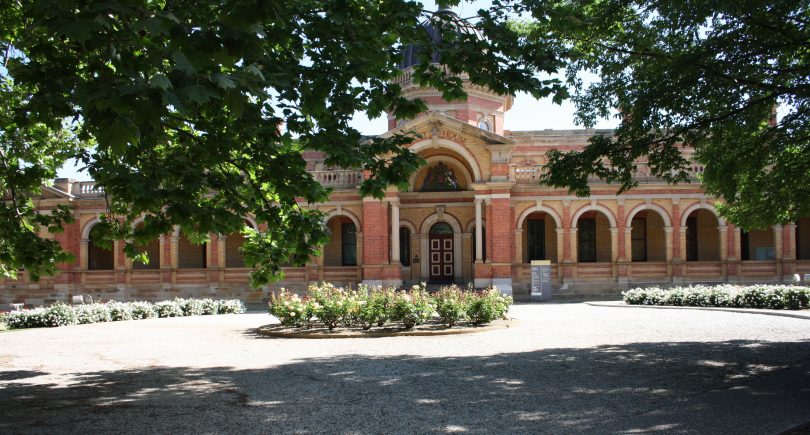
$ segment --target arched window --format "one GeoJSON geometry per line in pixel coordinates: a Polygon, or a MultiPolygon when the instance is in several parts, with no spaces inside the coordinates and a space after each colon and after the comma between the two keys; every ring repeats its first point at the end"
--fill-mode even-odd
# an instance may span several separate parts
{"type": "Polygon", "coordinates": [[[489,121],[482,117],[479,121],[478,123],[478,127],[482,130],[487,131],[492,131],[492,127],[489,121]]]}
{"type": "Polygon", "coordinates": [[[114,267],[114,254],[112,249],[103,247],[97,243],[101,240],[100,227],[94,226],[89,233],[88,250],[88,270],[112,270],[114,267]]]}
{"type": "Polygon", "coordinates": [[[400,227],[399,232],[399,247],[400,261],[402,266],[406,267],[410,266],[410,229],[406,227],[400,227]]]}

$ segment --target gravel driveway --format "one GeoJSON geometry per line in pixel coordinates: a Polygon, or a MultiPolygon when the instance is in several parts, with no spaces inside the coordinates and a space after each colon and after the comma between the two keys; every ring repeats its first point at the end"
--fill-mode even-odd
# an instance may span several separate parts
{"type": "Polygon", "coordinates": [[[450,432],[497,433],[637,432],[774,433],[810,420],[810,320],[737,313],[596,307],[578,304],[515,305],[510,313],[521,321],[517,327],[475,334],[434,337],[363,338],[334,340],[273,339],[257,336],[252,328],[272,322],[268,314],[254,314],[148,320],[0,333],[0,433],[60,432],[213,433],[255,432],[276,433],[422,433],[450,432]]]}

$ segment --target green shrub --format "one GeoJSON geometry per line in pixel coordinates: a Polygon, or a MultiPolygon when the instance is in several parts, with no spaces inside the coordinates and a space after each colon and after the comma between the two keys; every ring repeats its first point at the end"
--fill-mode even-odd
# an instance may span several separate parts
{"type": "Polygon", "coordinates": [[[183,310],[180,305],[177,301],[162,301],[154,304],[154,308],[156,313],[158,317],[162,318],[173,317],[180,317],[184,316],[183,310]]]}
{"type": "Polygon", "coordinates": [[[219,305],[215,300],[208,298],[202,299],[200,301],[202,311],[201,314],[204,315],[214,315],[218,314],[218,309],[219,305]]]}
{"type": "Polygon", "coordinates": [[[414,286],[410,293],[403,291],[396,293],[393,303],[391,320],[402,321],[406,329],[411,329],[415,326],[423,323],[431,318],[435,310],[432,299],[424,287],[414,286]]]}
{"type": "Polygon", "coordinates": [[[132,320],[132,307],[129,303],[117,302],[111,302],[106,304],[111,320],[116,321],[132,320]]]}
{"type": "Polygon", "coordinates": [[[743,286],[722,284],[713,286],[698,285],[686,287],[679,287],[663,290],[659,288],[637,288],[623,292],[624,301],[628,304],[641,305],[662,305],[708,307],[726,307],[772,309],[789,309],[794,310],[810,308],[810,288],[798,286],[776,285],[755,285],[743,286]]]}
{"type": "Polygon", "coordinates": [[[197,299],[191,298],[190,299],[176,298],[175,300],[182,310],[184,316],[191,316],[202,315],[204,311],[203,308],[203,303],[201,299],[197,299]]]}
{"type": "Polygon", "coordinates": [[[77,323],[76,315],[72,307],[63,303],[56,303],[45,310],[43,314],[44,320],[44,326],[51,327],[65,326],[75,324],[77,323]]]}
{"type": "Polygon", "coordinates": [[[77,305],[73,307],[78,324],[88,324],[93,323],[108,322],[112,320],[111,313],[106,304],[92,303],[94,304],[81,305],[77,305]]]}
{"type": "Polygon", "coordinates": [[[442,322],[450,327],[454,326],[458,323],[467,320],[468,316],[468,312],[469,298],[465,292],[455,285],[443,288],[438,292],[434,296],[436,311],[442,322]]]}
{"type": "Polygon", "coordinates": [[[280,295],[272,295],[268,305],[269,313],[278,318],[283,325],[288,326],[301,327],[308,325],[313,315],[314,306],[307,301],[300,298],[297,294],[291,293],[287,293],[285,289],[281,289],[280,295]]]}
{"type": "Polygon", "coordinates": [[[147,302],[139,301],[137,302],[130,302],[129,305],[131,309],[131,315],[133,319],[147,319],[156,318],[157,314],[152,303],[147,302]]]}
{"type": "Polygon", "coordinates": [[[359,292],[361,295],[361,300],[358,304],[357,321],[364,330],[369,330],[373,325],[383,326],[389,318],[390,305],[393,298],[393,290],[390,289],[376,288],[369,290],[362,287],[359,292]]]}
{"type": "Polygon", "coordinates": [[[217,310],[218,314],[242,314],[246,312],[246,308],[244,304],[241,300],[237,299],[232,299],[228,300],[217,300],[217,310]]]}
{"type": "Polygon", "coordinates": [[[9,329],[17,329],[43,327],[48,326],[45,319],[46,308],[35,308],[35,309],[14,311],[10,312],[6,317],[6,323],[9,329]]]}
{"type": "Polygon", "coordinates": [[[308,290],[309,294],[316,303],[313,314],[330,330],[334,329],[339,324],[344,321],[348,314],[348,305],[347,296],[344,290],[328,283],[323,283],[320,285],[311,285],[308,290]]]}
{"type": "Polygon", "coordinates": [[[512,298],[504,294],[501,294],[495,287],[478,292],[472,293],[468,296],[467,316],[472,324],[477,325],[488,323],[496,319],[501,318],[506,319],[506,314],[512,302],[512,298]]]}

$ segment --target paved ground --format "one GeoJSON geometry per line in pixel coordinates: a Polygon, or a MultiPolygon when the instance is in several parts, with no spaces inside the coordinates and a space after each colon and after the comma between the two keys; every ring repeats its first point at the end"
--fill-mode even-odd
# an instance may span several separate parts
{"type": "Polygon", "coordinates": [[[43,432],[120,432],[425,433],[446,432],[499,433],[639,432],[774,433],[810,420],[810,320],[740,313],[596,307],[578,304],[516,305],[511,313],[521,321],[515,328],[468,335],[330,340],[262,339],[251,330],[272,320],[265,314],[151,320],[0,333],[0,433],[43,432]]]}

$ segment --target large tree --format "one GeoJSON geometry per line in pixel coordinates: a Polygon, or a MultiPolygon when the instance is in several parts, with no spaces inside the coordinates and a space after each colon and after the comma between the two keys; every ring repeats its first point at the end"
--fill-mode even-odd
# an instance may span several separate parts
{"type": "Polygon", "coordinates": [[[389,112],[400,118],[412,117],[426,108],[421,101],[407,101],[392,81],[399,73],[403,45],[416,43],[424,60],[413,75],[420,84],[441,89],[447,98],[464,98],[460,74],[467,74],[472,82],[504,93],[529,92],[537,97],[566,92],[558,83],[536,79],[535,68],[551,72],[560,66],[551,55],[545,65],[520,61],[518,32],[483,19],[479,32],[459,31],[459,17],[446,12],[429,13],[418,2],[402,0],[189,1],[127,0],[108,1],[74,0],[0,0],[0,40],[7,83],[26,95],[3,102],[14,122],[3,122],[2,140],[33,128],[60,134],[66,120],[76,123],[76,141],[40,141],[36,136],[20,139],[33,151],[0,168],[0,190],[14,192],[1,203],[3,217],[15,222],[0,247],[0,274],[11,275],[19,267],[48,272],[40,266],[66,258],[52,243],[37,256],[25,254],[25,245],[43,224],[56,228],[66,221],[68,214],[55,214],[48,222],[34,210],[18,210],[53,174],[53,169],[70,157],[79,157],[108,198],[102,226],[107,239],[128,239],[127,255],[137,256],[135,247],[177,227],[198,240],[211,233],[225,234],[243,229],[245,215],[252,215],[268,229],[250,234],[244,248],[247,262],[255,266],[252,283],[258,286],[279,275],[281,264],[303,264],[327,237],[321,214],[298,204],[324,201],[329,193],[306,172],[301,150],[324,151],[327,165],[367,170],[371,177],[361,185],[361,194],[381,196],[387,185],[404,183],[421,161],[402,146],[413,139],[405,135],[364,142],[349,122],[358,110],[373,118],[389,112]],[[442,33],[441,42],[430,38],[419,23],[428,16],[442,33]],[[427,61],[440,48],[446,70],[427,61]],[[47,153],[46,171],[27,170],[47,153]],[[134,219],[145,215],[144,225],[133,228],[134,219]],[[26,238],[15,237],[15,231],[29,233],[26,238]]]}
{"type": "MultiPolygon", "coordinates": [[[[619,185],[621,191],[635,186],[633,175],[639,162],[648,162],[654,174],[671,182],[685,182],[690,162],[683,158],[683,145],[694,147],[698,161],[706,166],[701,180],[705,190],[725,200],[720,210],[729,220],[747,229],[795,221],[798,217],[810,215],[810,11],[807,0],[528,0],[510,3],[512,12],[531,13],[533,19],[516,26],[534,47],[554,47],[556,57],[567,64],[567,77],[577,108],[577,120],[587,126],[618,111],[622,121],[613,136],[595,136],[582,152],[550,152],[544,183],[567,188],[580,195],[589,194],[588,176],[595,175],[619,185]],[[583,72],[595,73],[599,78],[592,83],[582,81],[583,72]],[[779,107],[779,117],[771,116],[775,107],[779,107]]],[[[533,58],[543,59],[543,52],[533,58]]]]}

